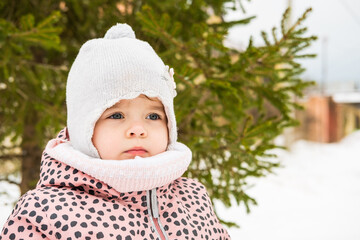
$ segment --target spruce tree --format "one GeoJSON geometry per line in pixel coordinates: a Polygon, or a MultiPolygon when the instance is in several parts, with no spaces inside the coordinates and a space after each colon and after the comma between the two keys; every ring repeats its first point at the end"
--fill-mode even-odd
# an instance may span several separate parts
{"type": "MultiPolygon", "coordinates": [[[[22,177],[21,188],[22,193],[34,187],[38,178],[41,152],[46,142],[66,125],[65,89],[67,72],[81,45],[88,39],[103,36],[107,29],[117,22],[125,22],[132,26],[138,38],[148,41],[160,55],[164,62],[174,68],[178,95],[175,99],[175,107],[179,131],[179,139],[193,150],[193,161],[185,175],[199,180],[206,186],[212,200],[217,199],[230,207],[234,198],[237,204],[244,204],[249,211],[249,204],[256,204],[255,200],[245,192],[248,179],[255,177],[263,177],[279,165],[267,151],[277,147],[273,141],[284,129],[298,124],[291,113],[300,107],[295,101],[295,97],[301,97],[305,88],[311,84],[302,80],[299,76],[304,70],[296,59],[314,56],[301,54],[317,37],[305,35],[307,29],[301,25],[311,9],[305,12],[291,27],[284,28],[290,10],[285,12],[279,28],[274,28],[270,34],[262,33],[264,46],[254,46],[250,38],[247,50],[241,51],[224,46],[224,40],[231,26],[248,24],[253,18],[246,18],[226,23],[222,18],[231,4],[238,9],[238,0],[224,0],[216,1],[204,0],[142,1],[138,0],[78,1],[69,0],[31,1],[20,0],[16,1],[6,0],[0,4],[0,143],[0,167],[20,160],[22,177]],[[10,138],[11,144],[7,146],[3,141],[10,138]],[[218,21],[208,21],[212,18],[218,21]]],[[[0,179],[12,181],[8,172],[1,170],[0,179]]]]}

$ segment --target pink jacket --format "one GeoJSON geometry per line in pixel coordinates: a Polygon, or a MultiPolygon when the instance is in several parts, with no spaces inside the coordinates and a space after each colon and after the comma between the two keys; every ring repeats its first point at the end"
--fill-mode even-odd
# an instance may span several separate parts
{"type": "MultiPolygon", "coordinates": [[[[180,177],[163,186],[148,190],[129,192],[119,192],[107,184],[87,174],[57,160],[44,151],[42,158],[40,179],[36,188],[23,195],[19,200],[3,228],[0,239],[120,239],[128,240],[137,239],[230,239],[227,232],[219,222],[213,210],[211,202],[204,186],[195,180],[180,177]]],[[[59,135],[57,140],[66,140],[63,130],[59,135]]]]}

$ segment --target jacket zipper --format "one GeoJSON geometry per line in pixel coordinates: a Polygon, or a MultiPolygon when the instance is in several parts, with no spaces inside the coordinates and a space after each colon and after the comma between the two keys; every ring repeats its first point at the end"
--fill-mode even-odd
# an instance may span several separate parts
{"type": "Polygon", "coordinates": [[[155,231],[161,240],[168,240],[168,238],[164,229],[160,221],[159,220],[159,214],[158,203],[156,193],[156,187],[155,189],[149,190],[147,190],[147,205],[150,218],[150,220],[152,223],[153,227],[155,230],[155,231]]]}

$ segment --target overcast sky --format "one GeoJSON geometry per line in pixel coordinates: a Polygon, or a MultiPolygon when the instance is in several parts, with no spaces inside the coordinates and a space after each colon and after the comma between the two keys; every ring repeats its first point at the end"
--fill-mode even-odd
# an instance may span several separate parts
{"type": "MultiPolygon", "coordinates": [[[[319,54],[316,59],[308,59],[301,62],[307,70],[303,77],[305,79],[330,82],[354,82],[360,85],[360,0],[292,0],[292,20],[294,21],[301,16],[308,7],[312,7],[313,10],[303,25],[309,28],[308,35],[317,35],[318,39],[306,52],[319,54]]],[[[230,31],[229,38],[231,45],[235,45],[241,48],[246,47],[250,36],[253,36],[254,40],[257,45],[263,44],[260,32],[263,30],[270,33],[273,26],[279,27],[282,15],[288,4],[289,0],[251,0],[251,2],[243,0],[246,11],[245,17],[256,15],[256,19],[246,26],[241,26],[235,27],[230,31]]],[[[237,12],[233,12],[228,15],[228,20],[232,20],[244,17],[243,13],[237,12]]]]}

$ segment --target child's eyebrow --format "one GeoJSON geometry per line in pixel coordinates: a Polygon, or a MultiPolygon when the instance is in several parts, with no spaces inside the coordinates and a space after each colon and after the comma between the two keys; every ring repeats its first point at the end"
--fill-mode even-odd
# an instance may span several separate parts
{"type": "Polygon", "coordinates": [[[151,109],[161,111],[165,111],[163,106],[151,106],[151,109]]]}

